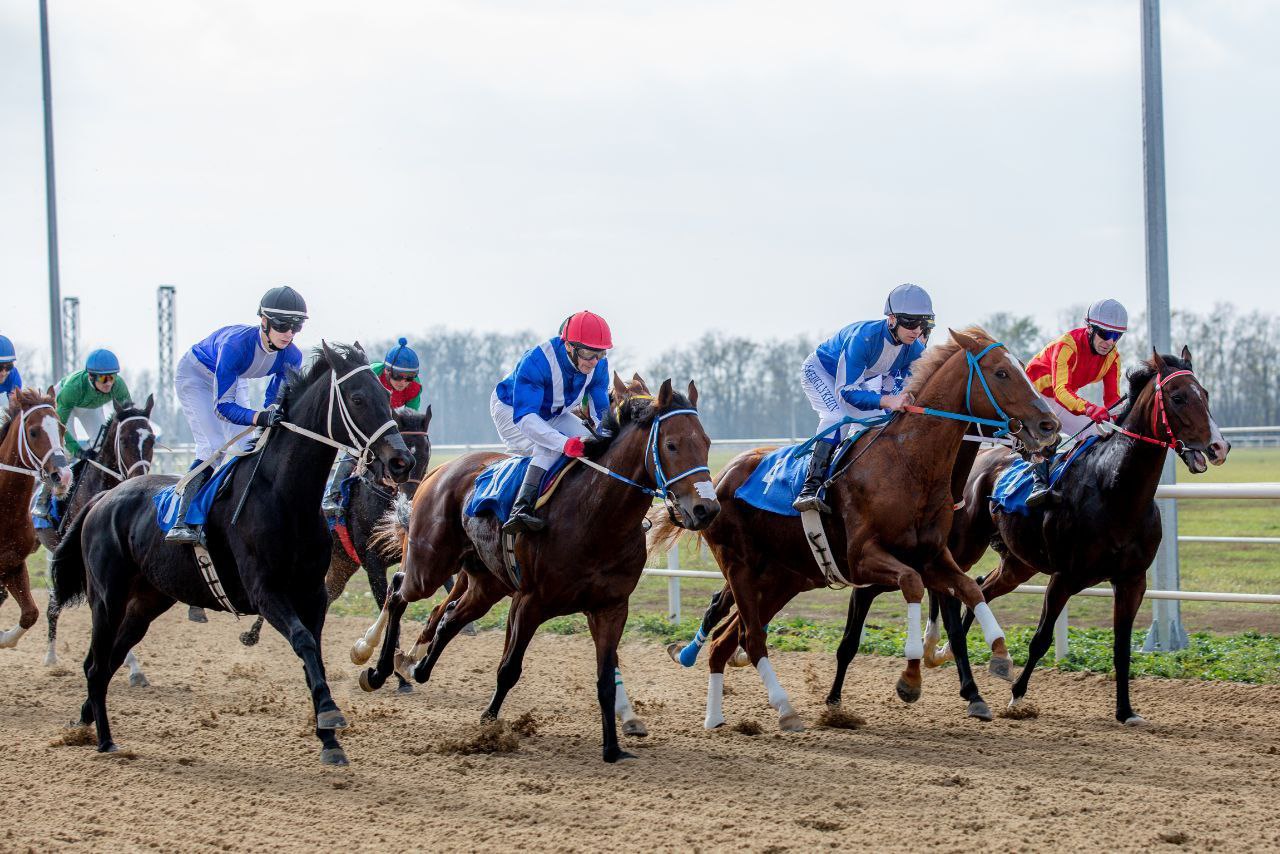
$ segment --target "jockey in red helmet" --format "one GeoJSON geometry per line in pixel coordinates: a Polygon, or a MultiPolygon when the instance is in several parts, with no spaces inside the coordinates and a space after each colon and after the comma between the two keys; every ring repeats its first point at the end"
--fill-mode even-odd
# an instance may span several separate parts
{"type": "Polygon", "coordinates": [[[602,317],[582,310],[565,320],[558,335],[526,352],[514,370],[495,389],[491,397],[491,414],[500,436],[511,453],[532,458],[504,533],[533,532],[545,529],[545,522],[533,514],[540,484],[547,470],[562,454],[577,458],[583,455],[583,438],[592,435],[584,423],[571,411],[582,400],[597,423],[608,410],[609,372],[606,354],[613,346],[610,329],[602,317]]]}

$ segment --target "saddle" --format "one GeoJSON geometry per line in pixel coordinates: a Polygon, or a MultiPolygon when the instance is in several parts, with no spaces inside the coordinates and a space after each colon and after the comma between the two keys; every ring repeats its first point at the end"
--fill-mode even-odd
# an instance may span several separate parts
{"type": "MultiPolygon", "coordinates": [[[[1030,462],[1018,458],[996,480],[990,500],[993,507],[1007,514],[1028,515],[1030,511],[1026,502],[1034,488],[1034,478],[1030,462]]],[[[1071,466],[1093,448],[1099,440],[1099,436],[1090,436],[1070,449],[1057,455],[1051,467],[1050,486],[1056,486],[1071,466]]]]}

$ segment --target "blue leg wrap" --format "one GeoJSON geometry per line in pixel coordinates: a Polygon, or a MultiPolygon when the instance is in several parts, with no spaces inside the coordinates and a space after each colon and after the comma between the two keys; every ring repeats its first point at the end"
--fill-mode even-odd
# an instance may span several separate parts
{"type": "Polygon", "coordinates": [[[684,667],[692,667],[695,663],[706,638],[702,628],[700,627],[695,636],[679,653],[679,662],[684,667]]]}

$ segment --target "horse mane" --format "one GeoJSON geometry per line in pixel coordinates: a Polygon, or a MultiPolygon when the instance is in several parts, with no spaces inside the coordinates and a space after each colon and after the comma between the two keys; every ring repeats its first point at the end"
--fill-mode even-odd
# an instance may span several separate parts
{"type": "Polygon", "coordinates": [[[35,388],[24,388],[11,391],[9,405],[0,424],[0,444],[2,444],[6,437],[11,424],[19,417],[23,409],[39,404],[55,404],[55,399],[35,388]]]}
{"type": "MultiPolygon", "coordinates": [[[[905,388],[905,392],[918,395],[933,374],[954,355],[961,349],[961,345],[953,338],[949,338],[946,342],[926,349],[924,353],[911,367],[911,377],[905,388]]],[[[983,346],[996,342],[985,329],[977,325],[972,325],[958,331],[961,333],[975,339],[983,346]]]]}
{"type": "MultiPolygon", "coordinates": [[[[1124,406],[1114,417],[1116,423],[1122,423],[1131,413],[1140,395],[1157,375],[1158,371],[1153,356],[1128,371],[1126,376],[1129,385],[1128,398],[1124,406]]],[[[1173,370],[1191,370],[1191,363],[1178,357],[1163,353],[1161,357],[1167,366],[1173,370]]]]}
{"type": "MultiPolygon", "coordinates": [[[[588,455],[593,461],[603,455],[621,435],[624,429],[629,426],[648,427],[658,413],[656,407],[656,399],[648,397],[647,388],[637,392],[634,383],[628,383],[629,391],[638,396],[629,396],[619,405],[611,406],[609,411],[601,421],[599,426],[607,435],[598,435],[587,443],[588,455]]],[[[695,409],[686,396],[673,390],[670,409],[695,409]]],[[[613,400],[612,390],[609,397],[613,400]]]]}
{"type": "MultiPolygon", "coordinates": [[[[287,414],[290,401],[296,400],[312,385],[324,377],[333,368],[323,347],[316,347],[311,352],[311,361],[300,370],[289,370],[277,400],[282,410],[287,414]]],[[[340,358],[353,363],[353,367],[362,364],[368,364],[367,358],[362,351],[353,346],[340,343],[327,343],[328,349],[340,358]]]]}

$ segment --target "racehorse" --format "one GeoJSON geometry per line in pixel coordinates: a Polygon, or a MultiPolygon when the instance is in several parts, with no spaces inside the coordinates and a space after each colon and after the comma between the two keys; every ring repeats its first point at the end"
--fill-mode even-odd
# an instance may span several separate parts
{"type": "MultiPolygon", "coordinates": [[[[36,528],[36,535],[50,555],[55,551],[68,524],[94,496],[134,476],[148,473],[152,464],[156,435],[155,428],[149,419],[154,403],[154,396],[149,395],[143,407],[113,401],[114,413],[104,426],[98,454],[93,460],[87,458],[72,468],[79,470],[56,527],[36,528]]],[[[48,626],[48,648],[44,664],[51,667],[58,663],[56,651],[57,625],[62,606],[51,589],[46,611],[48,626]]],[[[132,649],[125,660],[130,670],[129,684],[134,687],[147,687],[149,683],[132,649]]]]}
{"type": "Polygon", "coordinates": [[[176,481],[174,477],[148,476],[133,479],[99,496],[74,522],[51,562],[58,598],[64,603],[87,593],[92,609],[92,639],[85,665],[88,695],[80,710],[80,724],[96,723],[99,752],[114,752],[105,700],[108,682],[128,651],[143,638],[151,622],[178,601],[242,613],[259,613],[288,640],[302,662],[313,702],[322,763],[343,766],[348,761],[334,734],[348,723],[330,694],[321,654],[321,635],[328,601],[323,582],[333,544],[320,508],[321,495],[338,447],[381,467],[396,482],[408,476],[413,461],[391,418],[388,395],[371,371],[362,348],[322,344],[309,370],[290,376],[280,400],[284,421],[259,438],[256,454],[237,463],[227,477],[231,500],[212,504],[204,529],[216,579],[206,580],[188,546],[166,542],[157,521],[156,495],[176,481]]]}
{"type": "Polygon", "coordinates": [[[620,749],[614,717],[621,679],[617,677],[617,647],[628,613],[628,599],[642,575],[646,553],[642,524],[653,497],[660,497],[675,524],[694,531],[706,527],[719,511],[706,468],[710,442],[696,413],[697,388],[690,382],[687,397],[673,391],[667,379],[655,397],[628,389],[615,374],[612,408],[602,425],[610,438],[592,438],[586,444],[593,465],[579,463],[568,470],[542,513],[549,530],[534,535],[520,534],[514,543],[518,572],[505,569],[496,517],[464,517],[463,510],[478,475],[503,455],[474,452],[435,469],[415,495],[405,539],[403,569],[392,577],[391,591],[378,621],[352,649],[353,662],[367,662],[378,634],[384,634],[377,666],[361,672],[360,683],[367,690],[379,689],[395,667],[401,617],[408,603],[429,597],[455,572],[465,570],[466,580],[455,587],[456,606],[445,609],[423,658],[413,666],[412,676],[425,683],[445,646],[465,624],[483,615],[504,596],[512,596],[496,689],[482,718],[496,720],[505,697],[520,677],[524,654],[538,625],[554,617],[584,611],[597,653],[597,696],[601,712],[603,760],[610,763],[632,756],[620,749]]]}
{"type": "MultiPolygon", "coordinates": [[[[1191,353],[1185,346],[1179,357],[1158,354],[1129,373],[1128,405],[1116,418],[1116,428],[1075,461],[1059,483],[1063,495],[1058,501],[1022,515],[993,509],[988,499],[998,478],[1016,459],[1008,450],[998,448],[980,453],[967,483],[964,506],[957,514],[950,541],[956,560],[967,571],[991,544],[1001,556],[999,567],[979,582],[988,602],[1011,591],[1040,571],[1050,576],[1037,629],[1030,644],[1027,662],[1013,685],[1011,707],[1023,702],[1034,667],[1049,648],[1056,619],[1070,597],[1105,580],[1113,586],[1114,662],[1116,674],[1116,720],[1133,726],[1144,722],[1131,706],[1129,684],[1132,626],[1146,589],[1146,574],[1161,541],[1162,529],[1155,494],[1169,449],[1175,451],[1193,475],[1205,472],[1209,463],[1224,464],[1231,448],[1210,413],[1209,394],[1193,373],[1191,353]]],[[[966,610],[962,631],[971,625],[972,615],[966,610]]]]}
{"type": "MultiPolygon", "coordinates": [[[[828,558],[850,584],[897,587],[908,603],[907,666],[898,681],[897,692],[905,702],[914,702],[921,694],[920,604],[925,587],[955,591],[962,599],[985,615],[984,629],[996,675],[1012,670],[1001,630],[983,602],[978,586],[959,569],[946,547],[952,512],[951,475],[967,424],[963,418],[899,416],[859,438],[851,453],[858,455],[830,478],[827,498],[833,523],[824,524],[829,546],[828,558]]],[[[728,583],[737,612],[711,638],[706,729],[723,726],[723,672],[727,663],[740,643],[760,675],[784,731],[804,729],[768,659],[764,626],[795,594],[830,583],[812,554],[801,519],[775,514],[752,507],[734,495],[770,449],[747,451],[732,460],[718,478],[715,489],[723,509],[716,522],[702,533],[728,583]]],[[[956,414],[963,405],[971,418],[1002,419],[1006,428],[1034,451],[1054,440],[1059,424],[1014,359],[982,330],[951,331],[952,341],[929,350],[915,365],[907,391],[928,411],[956,414]]],[[[680,534],[653,513],[652,548],[665,548],[680,534]]],[[[975,687],[968,697],[971,713],[981,713],[986,707],[975,687]]]]}
{"type": "Polygon", "coordinates": [[[5,421],[0,427],[0,605],[12,594],[21,611],[18,626],[0,633],[0,648],[13,648],[37,620],[39,611],[31,592],[26,558],[37,549],[37,541],[29,512],[29,508],[36,481],[40,479],[56,498],[64,497],[73,481],[63,440],[66,430],[57,417],[52,387],[44,395],[36,389],[23,388],[11,393],[5,421]]]}
{"type": "MultiPolygon", "coordinates": [[[[375,483],[369,470],[352,481],[349,490],[349,502],[344,517],[345,525],[334,530],[333,544],[325,584],[330,604],[340,596],[350,578],[363,566],[367,573],[371,595],[380,610],[385,600],[387,589],[386,568],[400,562],[399,540],[392,540],[380,548],[370,543],[376,525],[393,504],[397,493],[410,500],[429,468],[431,446],[428,431],[432,413],[429,405],[426,412],[420,414],[405,408],[394,410],[393,415],[400,433],[414,457],[414,466],[408,478],[395,487],[384,481],[375,483]]],[[[240,635],[241,642],[248,647],[258,643],[264,618],[259,616],[249,630],[240,635]]]]}

